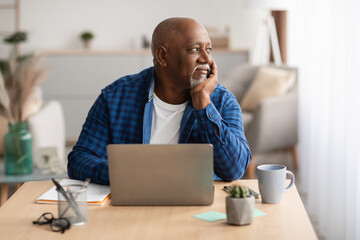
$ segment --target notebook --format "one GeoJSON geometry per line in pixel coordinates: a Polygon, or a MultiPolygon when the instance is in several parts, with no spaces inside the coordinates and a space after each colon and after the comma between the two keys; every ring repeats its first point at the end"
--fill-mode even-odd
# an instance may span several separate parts
{"type": "Polygon", "coordinates": [[[107,148],[108,157],[111,195],[111,205],[140,205],[179,206],[212,205],[214,195],[213,188],[213,148],[211,144],[174,144],[168,145],[164,144],[160,145],[138,144],[109,144],[107,148]]]}
{"type": "MultiPolygon", "coordinates": [[[[89,183],[87,187],[87,204],[90,205],[100,205],[100,206],[104,204],[110,196],[110,187],[105,185],[101,185],[93,183],[89,183]]],[[[54,185],[53,187],[39,197],[36,201],[38,203],[53,204],[57,204],[58,200],[58,194],[54,185]]],[[[66,179],[64,179],[59,182],[62,186],[70,185],[71,184],[81,184],[81,185],[85,182],[80,180],[66,179]]]]}

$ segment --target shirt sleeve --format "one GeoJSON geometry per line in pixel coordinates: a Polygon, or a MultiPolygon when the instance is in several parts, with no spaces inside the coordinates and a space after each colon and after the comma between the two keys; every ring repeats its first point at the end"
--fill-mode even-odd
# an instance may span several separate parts
{"type": "Polygon", "coordinates": [[[197,120],[200,133],[200,138],[202,142],[211,143],[214,149],[214,170],[215,174],[225,181],[232,181],[241,178],[251,160],[251,152],[244,134],[241,111],[240,107],[236,100],[232,95],[229,94],[225,101],[220,114],[212,102],[206,108],[194,111],[197,120]],[[216,128],[219,130],[217,134],[216,128]]]}
{"type": "Polygon", "coordinates": [[[109,179],[107,155],[106,148],[110,141],[110,135],[109,112],[107,108],[107,104],[102,93],[97,99],[91,108],[82,129],[78,142],[68,156],[68,174],[70,178],[83,180],[90,178],[92,182],[100,184],[109,184],[109,179]]]}

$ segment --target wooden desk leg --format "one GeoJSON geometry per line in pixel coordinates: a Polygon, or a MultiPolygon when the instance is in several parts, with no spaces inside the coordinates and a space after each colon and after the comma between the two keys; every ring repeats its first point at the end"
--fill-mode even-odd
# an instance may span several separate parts
{"type": "Polygon", "coordinates": [[[8,184],[2,184],[1,187],[1,201],[0,205],[1,203],[0,207],[1,206],[7,201],[8,195],[8,184]]]}
{"type": "Polygon", "coordinates": [[[298,170],[298,162],[297,155],[296,146],[292,146],[290,149],[292,155],[294,167],[295,170],[298,170]]]}
{"type": "Polygon", "coordinates": [[[247,174],[249,179],[255,179],[255,159],[253,154],[252,157],[252,158],[250,163],[247,169],[247,174]]]}

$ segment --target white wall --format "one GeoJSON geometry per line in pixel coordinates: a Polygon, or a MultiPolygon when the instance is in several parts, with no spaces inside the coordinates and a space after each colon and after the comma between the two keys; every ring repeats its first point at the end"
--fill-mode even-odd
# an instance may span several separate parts
{"type": "MultiPolygon", "coordinates": [[[[204,25],[209,27],[230,28],[231,48],[240,48],[251,49],[255,38],[256,28],[262,12],[243,8],[241,0],[185,0],[179,1],[155,0],[133,0],[129,1],[119,0],[21,0],[21,30],[28,32],[28,41],[21,45],[21,54],[48,49],[78,49],[82,47],[78,36],[82,31],[87,30],[94,32],[95,38],[92,44],[93,49],[111,49],[141,47],[141,36],[145,35],[150,39],[153,31],[157,24],[166,18],[176,16],[185,16],[194,18],[204,25]]],[[[51,71],[43,86],[45,100],[51,100],[56,99],[61,101],[66,115],[67,138],[76,138],[79,133],[87,112],[102,87],[106,86],[105,81],[110,82],[123,74],[121,67],[114,66],[113,71],[117,72],[111,77],[105,77],[98,79],[98,75],[106,76],[109,72],[104,73],[104,69],[109,69],[109,65],[100,72],[96,67],[86,73],[94,78],[84,77],[82,72],[78,73],[97,87],[86,86],[88,90],[93,89],[92,96],[81,97],[81,90],[68,87],[70,92],[60,93],[55,84],[64,83],[62,79],[81,83],[81,79],[74,77],[74,70],[70,70],[58,63],[51,65],[51,71]],[[71,76],[65,76],[69,70],[71,76]]],[[[15,24],[9,11],[5,14],[0,9],[0,30],[10,30],[15,24]]],[[[223,66],[218,73],[222,74],[233,65],[239,64],[232,58],[219,56],[217,60],[218,66],[223,66]]],[[[79,57],[75,58],[69,58],[73,60],[64,65],[72,68],[72,63],[76,62],[77,69],[90,69],[85,60],[77,61],[79,57]]],[[[9,46],[0,43],[0,58],[7,58],[9,51],[9,46]]],[[[136,66],[128,61],[132,67],[122,66],[128,71],[136,66]]],[[[94,57],[87,56],[87,60],[95,62],[94,57]]],[[[9,2],[14,0],[0,0],[0,3],[9,2]]],[[[101,59],[105,56],[99,56],[95,59],[101,59]]],[[[128,75],[137,71],[127,72],[128,75]]],[[[67,57],[60,57],[62,60],[67,57]]]]}
{"type": "MultiPolygon", "coordinates": [[[[178,16],[186,16],[194,18],[206,26],[212,26],[222,28],[229,26],[231,30],[231,47],[236,48],[251,48],[255,38],[256,28],[261,12],[250,9],[244,9],[241,0],[228,0],[224,1],[212,0],[186,0],[178,1],[156,0],[133,0],[129,1],[119,0],[21,0],[21,29],[27,31],[29,35],[29,40],[21,46],[22,53],[43,49],[80,48],[79,33],[85,30],[91,30],[96,34],[93,43],[93,48],[104,49],[125,48],[139,46],[141,42],[141,38],[144,34],[150,39],[153,30],[158,23],[167,17],[178,16]]],[[[13,25],[13,20],[9,18],[9,14],[1,10],[0,15],[1,26],[5,24],[7,29],[13,25]]],[[[8,49],[1,42],[0,47],[0,58],[8,55],[8,49]]]]}

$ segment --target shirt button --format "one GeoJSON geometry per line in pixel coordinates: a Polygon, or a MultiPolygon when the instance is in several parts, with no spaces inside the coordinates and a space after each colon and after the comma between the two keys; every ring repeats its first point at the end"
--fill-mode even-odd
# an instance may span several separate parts
{"type": "Polygon", "coordinates": [[[211,118],[214,116],[211,114],[208,116],[211,118]]]}
{"type": "Polygon", "coordinates": [[[222,144],[225,145],[225,141],[222,141],[222,144]]]}

